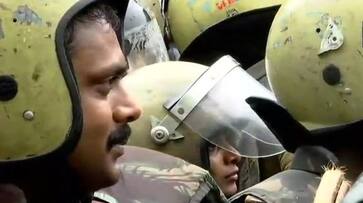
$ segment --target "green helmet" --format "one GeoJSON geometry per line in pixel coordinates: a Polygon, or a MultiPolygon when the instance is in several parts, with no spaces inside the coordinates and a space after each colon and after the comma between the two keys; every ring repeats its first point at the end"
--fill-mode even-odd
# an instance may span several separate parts
{"type": "Polygon", "coordinates": [[[314,129],[345,124],[363,119],[363,96],[362,92],[363,86],[362,82],[363,72],[359,66],[363,64],[362,57],[363,50],[362,45],[362,22],[363,14],[361,10],[363,2],[351,0],[341,1],[319,0],[291,0],[280,9],[272,25],[268,40],[266,56],[266,67],[271,87],[279,102],[293,115],[296,120],[301,121],[308,129],[314,129]]]}
{"type": "Polygon", "coordinates": [[[144,111],[142,116],[136,121],[130,124],[133,133],[129,140],[128,144],[151,149],[179,157],[193,164],[201,166],[201,143],[205,140],[224,149],[245,157],[258,157],[274,155],[283,151],[281,145],[244,100],[251,94],[260,96],[265,98],[274,99],[271,93],[255,80],[240,67],[238,63],[229,57],[224,57],[210,67],[188,62],[166,62],[147,66],[137,70],[124,78],[124,85],[140,103],[144,111]],[[241,88],[236,90],[235,86],[241,88]]]}
{"type": "Polygon", "coordinates": [[[264,57],[266,42],[269,29],[274,16],[284,0],[252,0],[248,1],[228,0],[174,0],[172,1],[165,1],[164,6],[168,25],[172,39],[181,52],[180,60],[192,61],[207,65],[211,65],[215,61],[222,56],[228,54],[237,59],[243,66],[248,67],[256,63],[264,57]]]}
{"type": "MultiPolygon", "coordinates": [[[[197,154],[199,154],[199,148],[195,147],[191,147],[186,154],[185,146],[191,146],[198,145],[200,141],[200,136],[193,134],[187,138],[176,142],[172,142],[162,145],[155,142],[164,143],[168,137],[157,136],[151,137],[152,122],[151,118],[163,118],[168,112],[164,110],[163,105],[166,101],[179,93],[181,93],[187,88],[188,84],[191,84],[208,68],[199,64],[176,62],[166,62],[148,66],[147,66],[137,70],[124,78],[125,88],[129,89],[130,94],[134,94],[135,99],[139,101],[139,105],[141,105],[143,110],[142,116],[134,123],[130,123],[132,134],[128,141],[129,145],[141,146],[176,156],[184,159],[192,163],[200,163],[197,154]],[[174,73],[178,70],[178,74],[174,73]],[[172,88],[169,87],[173,84],[172,88]]],[[[178,130],[182,134],[185,132],[189,132],[187,126],[180,126],[178,130]]]]}
{"type": "MultiPolygon", "coordinates": [[[[0,105],[1,112],[0,117],[0,163],[7,163],[38,158],[48,155],[62,153],[68,154],[74,147],[79,139],[82,128],[82,113],[76,79],[72,69],[69,56],[65,48],[65,30],[68,24],[76,14],[89,5],[100,1],[96,0],[64,0],[60,1],[18,0],[0,0],[1,17],[0,22],[0,105]]],[[[115,2],[111,4],[119,9],[119,13],[123,16],[127,1],[115,2]]]]}

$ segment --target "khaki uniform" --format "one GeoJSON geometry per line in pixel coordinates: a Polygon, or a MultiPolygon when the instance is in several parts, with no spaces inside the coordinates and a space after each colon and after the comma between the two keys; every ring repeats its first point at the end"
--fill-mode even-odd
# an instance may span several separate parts
{"type": "Polygon", "coordinates": [[[229,201],[233,203],[241,202],[250,203],[274,203],[293,202],[300,203],[313,202],[314,200],[315,194],[319,186],[322,174],[325,172],[322,166],[326,166],[329,164],[338,162],[337,161],[336,157],[330,152],[324,148],[320,147],[300,147],[296,152],[290,167],[290,169],[281,172],[257,184],[238,193],[230,198],[229,201]]]}
{"type": "Polygon", "coordinates": [[[245,159],[242,163],[240,167],[239,180],[239,189],[242,190],[246,189],[282,171],[284,171],[290,168],[293,158],[293,153],[286,152],[275,156],[265,158],[253,159],[245,159]]]}

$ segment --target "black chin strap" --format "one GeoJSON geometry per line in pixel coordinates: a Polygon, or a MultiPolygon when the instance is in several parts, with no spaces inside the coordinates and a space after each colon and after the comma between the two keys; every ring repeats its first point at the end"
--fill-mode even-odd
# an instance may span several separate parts
{"type": "Polygon", "coordinates": [[[357,147],[361,148],[362,143],[361,140],[360,133],[363,132],[363,119],[358,121],[338,126],[330,127],[314,130],[311,131],[311,135],[315,138],[314,141],[317,145],[320,145],[325,147],[334,151],[334,149],[343,147],[347,147],[349,148],[353,147],[357,147]]]}
{"type": "Polygon", "coordinates": [[[287,151],[294,152],[298,147],[302,146],[313,145],[322,146],[334,152],[336,148],[359,146],[361,143],[359,133],[363,131],[363,120],[362,120],[347,124],[338,126],[324,128],[310,131],[304,127],[301,123],[294,119],[290,113],[284,108],[275,102],[270,100],[255,97],[251,97],[245,100],[264,122],[267,126],[275,135],[287,151]]]}
{"type": "Polygon", "coordinates": [[[209,152],[209,148],[213,146],[212,144],[207,141],[203,139],[201,139],[200,144],[200,153],[201,167],[209,171],[210,171],[210,167],[209,152]]]}
{"type": "Polygon", "coordinates": [[[287,151],[291,152],[295,152],[298,147],[304,145],[312,145],[312,137],[309,131],[301,124],[297,121],[282,107],[273,101],[265,99],[254,97],[250,97],[245,100],[264,122],[266,125],[274,134],[287,151]]]}

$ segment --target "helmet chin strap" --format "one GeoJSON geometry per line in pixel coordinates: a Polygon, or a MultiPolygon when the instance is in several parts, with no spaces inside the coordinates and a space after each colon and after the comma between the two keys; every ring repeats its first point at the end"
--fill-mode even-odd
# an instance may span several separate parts
{"type": "Polygon", "coordinates": [[[214,145],[203,139],[201,139],[200,144],[200,153],[201,167],[211,172],[210,169],[210,165],[209,152],[209,148],[214,145]]]}
{"type": "Polygon", "coordinates": [[[360,120],[342,125],[324,128],[310,131],[312,136],[314,144],[323,146],[331,150],[335,151],[335,149],[348,148],[356,147],[361,148],[361,139],[358,133],[363,131],[363,120],[360,120]],[[328,143],[327,140],[331,140],[328,143]]]}
{"type": "Polygon", "coordinates": [[[256,112],[269,128],[276,136],[287,151],[291,152],[295,152],[295,150],[301,146],[308,145],[316,145],[325,147],[330,150],[334,151],[338,148],[340,149],[344,147],[353,147],[355,143],[359,146],[360,142],[360,138],[357,133],[363,131],[363,120],[358,121],[342,125],[323,128],[315,130],[308,130],[303,125],[293,118],[291,114],[283,107],[273,101],[255,97],[251,97],[246,100],[250,105],[252,109],[256,112]]]}
{"type": "Polygon", "coordinates": [[[270,100],[261,98],[254,97],[250,97],[245,100],[263,121],[266,125],[276,136],[276,137],[287,151],[291,152],[295,152],[297,148],[303,145],[310,145],[312,142],[312,138],[311,134],[305,127],[292,117],[292,115],[284,108],[275,102],[270,100]]]}

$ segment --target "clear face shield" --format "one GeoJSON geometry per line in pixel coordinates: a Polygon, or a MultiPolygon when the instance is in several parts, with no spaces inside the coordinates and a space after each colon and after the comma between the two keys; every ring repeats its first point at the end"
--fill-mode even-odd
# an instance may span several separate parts
{"type": "Polygon", "coordinates": [[[220,200],[219,202],[227,202],[214,180],[207,171],[194,165],[188,163],[181,159],[162,153],[144,148],[131,146],[124,146],[124,156],[119,158],[117,163],[121,173],[121,179],[114,185],[96,192],[96,196],[102,199],[113,200],[110,202],[131,203],[184,203],[199,202],[209,194],[220,200]]]}
{"type": "Polygon", "coordinates": [[[124,24],[124,43],[126,48],[128,52],[127,57],[130,68],[138,68],[143,66],[165,61],[169,60],[168,52],[159,26],[155,16],[150,9],[146,10],[132,0],[129,4],[126,14],[124,24]]]}
{"type": "Polygon", "coordinates": [[[195,81],[183,95],[165,104],[164,107],[168,109],[169,113],[155,128],[162,126],[169,132],[173,132],[182,121],[193,131],[209,142],[221,148],[241,156],[252,158],[266,157],[275,155],[285,151],[283,147],[254,111],[250,107],[245,100],[251,96],[264,98],[272,100],[276,100],[273,94],[247,73],[244,70],[233,58],[226,56],[220,59],[195,81]]]}

